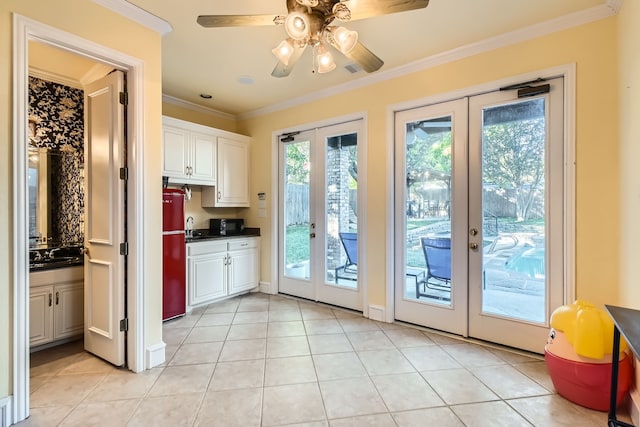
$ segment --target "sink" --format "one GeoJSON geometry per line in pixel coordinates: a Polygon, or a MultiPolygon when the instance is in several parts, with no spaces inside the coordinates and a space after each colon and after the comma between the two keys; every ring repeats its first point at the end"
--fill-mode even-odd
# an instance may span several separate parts
{"type": "Polygon", "coordinates": [[[30,251],[29,269],[32,271],[53,269],[74,266],[83,264],[84,259],[80,247],[74,246],[72,247],[65,247],[55,248],[48,250],[34,250],[30,251]]]}

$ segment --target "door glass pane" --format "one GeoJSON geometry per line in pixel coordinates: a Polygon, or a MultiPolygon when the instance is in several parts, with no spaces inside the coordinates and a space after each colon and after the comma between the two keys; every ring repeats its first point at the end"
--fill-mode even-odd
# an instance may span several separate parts
{"type": "Polygon", "coordinates": [[[302,279],[310,279],[310,273],[309,263],[310,257],[310,243],[309,236],[310,232],[309,185],[310,145],[309,141],[286,143],[285,152],[284,195],[285,199],[284,208],[284,226],[285,230],[284,249],[284,268],[285,276],[302,279]]]}
{"type": "Polygon", "coordinates": [[[358,257],[357,248],[357,132],[345,135],[330,137],[326,140],[326,222],[326,261],[327,269],[325,277],[326,283],[334,283],[343,287],[357,288],[358,271],[357,266],[358,257]]]}
{"type": "Polygon", "coordinates": [[[483,109],[482,156],[483,264],[483,288],[482,311],[487,313],[535,322],[545,322],[546,281],[545,254],[545,145],[546,140],[545,99],[541,98],[483,109]]]}
{"type": "Polygon", "coordinates": [[[406,219],[405,242],[406,254],[405,285],[404,298],[448,305],[451,303],[451,216],[452,122],[451,116],[406,123],[405,159],[406,171],[406,198],[405,205],[406,219]]]}

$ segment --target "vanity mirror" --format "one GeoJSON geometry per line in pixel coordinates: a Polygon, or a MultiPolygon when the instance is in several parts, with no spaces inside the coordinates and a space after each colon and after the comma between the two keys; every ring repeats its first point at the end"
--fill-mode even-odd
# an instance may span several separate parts
{"type": "Polygon", "coordinates": [[[84,225],[83,213],[84,207],[83,171],[82,154],[73,150],[60,150],[41,147],[42,148],[29,148],[28,178],[29,192],[29,239],[30,247],[35,248],[57,247],[82,243],[83,239],[84,225]]]}

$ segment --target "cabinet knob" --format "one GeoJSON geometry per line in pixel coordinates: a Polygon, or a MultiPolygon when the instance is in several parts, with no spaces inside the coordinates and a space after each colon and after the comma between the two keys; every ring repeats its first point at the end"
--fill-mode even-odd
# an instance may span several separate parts
{"type": "Polygon", "coordinates": [[[59,292],[56,292],[56,300],[55,304],[58,305],[59,305],[59,292]]]}
{"type": "Polygon", "coordinates": [[[49,301],[48,306],[51,307],[52,305],[52,295],[53,294],[49,293],[49,301]]]}

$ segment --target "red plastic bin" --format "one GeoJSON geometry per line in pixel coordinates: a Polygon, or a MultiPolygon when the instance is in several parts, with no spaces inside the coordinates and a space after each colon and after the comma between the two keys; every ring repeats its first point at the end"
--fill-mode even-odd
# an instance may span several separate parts
{"type": "MultiPolygon", "coordinates": [[[[600,411],[608,411],[609,407],[611,380],[611,363],[586,363],[565,359],[550,353],[545,349],[545,359],[546,365],[556,391],[565,398],[581,406],[600,411]]],[[[631,387],[633,372],[631,357],[625,356],[619,362],[617,401],[618,405],[624,401],[624,397],[631,387]]]]}

